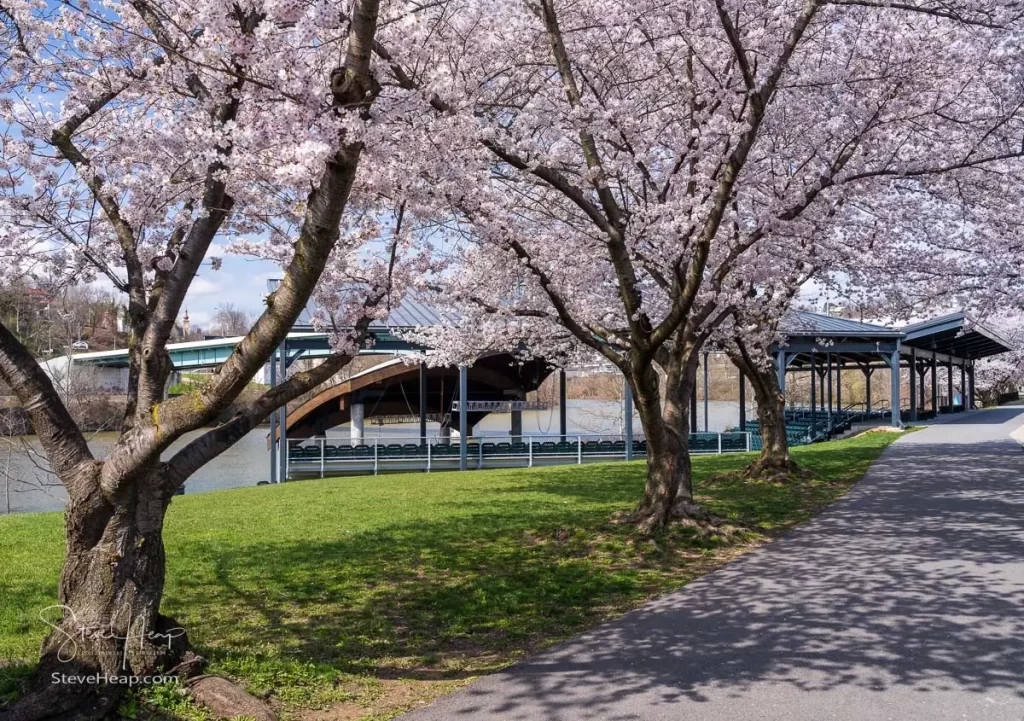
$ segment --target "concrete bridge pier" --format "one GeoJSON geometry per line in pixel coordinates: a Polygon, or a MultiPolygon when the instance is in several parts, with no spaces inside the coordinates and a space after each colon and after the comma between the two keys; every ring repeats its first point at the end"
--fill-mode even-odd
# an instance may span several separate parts
{"type": "Polygon", "coordinates": [[[351,441],[353,445],[362,443],[364,437],[365,415],[365,406],[361,403],[355,403],[351,405],[351,441]]]}

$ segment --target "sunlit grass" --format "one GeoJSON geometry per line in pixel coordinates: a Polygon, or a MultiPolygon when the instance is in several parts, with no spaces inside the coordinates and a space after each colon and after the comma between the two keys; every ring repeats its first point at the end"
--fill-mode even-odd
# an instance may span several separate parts
{"type": "MultiPolygon", "coordinates": [[[[802,521],[844,493],[897,435],[881,433],[793,450],[795,459],[814,472],[814,477],[786,484],[750,483],[728,474],[749,462],[749,455],[699,457],[694,463],[699,500],[742,530],[725,538],[675,526],[654,540],[638,537],[631,528],[608,522],[613,513],[630,509],[642,493],[643,462],[457,473],[453,472],[316,480],[179,497],[171,505],[166,526],[168,573],[164,611],[178,619],[215,670],[232,676],[271,698],[285,712],[342,703],[358,704],[377,715],[395,712],[382,701],[382,683],[401,681],[431,687],[424,697],[447,691],[462,680],[500,667],[537,648],[562,639],[670,590],[802,521]]],[[[36,614],[54,601],[63,545],[60,513],[0,518],[0,658],[33,661],[46,629],[36,614]]],[[[155,701],[169,712],[169,692],[155,701]]]]}

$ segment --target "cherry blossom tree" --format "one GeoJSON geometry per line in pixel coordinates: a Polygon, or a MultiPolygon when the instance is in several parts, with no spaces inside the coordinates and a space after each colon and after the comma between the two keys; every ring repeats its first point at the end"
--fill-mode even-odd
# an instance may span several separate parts
{"type": "MultiPolygon", "coordinates": [[[[674,516],[701,515],[693,503],[685,408],[694,388],[699,351],[722,323],[740,313],[786,270],[768,261],[772,248],[791,247],[790,259],[838,247],[870,255],[872,248],[900,243],[886,211],[915,184],[972,182],[978,174],[1010,172],[1023,156],[1019,54],[1021,11],[1017,2],[911,0],[905,3],[840,0],[694,0],[682,3],[528,0],[513,2],[468,0],[448,3],[448,14],[408,56],[382,42],[375,50],[394,67],[405,86],[423,92],[440,116],[432,134],[437,157],[423,174],[446,222],[462,267],[442,295],[465,301],[462,312],[500,335],[518,317],[516,328],[558,327],[618,367],[630,383],[648,442],[648,479],[634,518],[642,530],[656,530],[674,516]],[[811,239],[797,253],[794,239],[811,239]]],[[[953,222],[939,206],[910,203],[898,210],[940,222],[953,222]]],[[[738,323],[742,333],[759,323],[738,323]]]]}
{"type": "Polygon", "coordinates": [[[0,324],[0,376],[26,408],[53,470],[67,490],[65,563],[58,588],[62,614],[42,648],[35,691],[2,714],[8,719],[100,718],[114,706],[122,687],[52,684],[51,674],[148,675],[180,665],[188,647],[175,622],[159,613],[166,565],[161,532],[168,503],[189,475],[244,436],[276,408],[328,379],[351,360],[373,318],[380,317],[430,263],[407,223],[402,174],[392,161],[406,114],[426,105],[419,95],[403,89],[371,51],[378,36],[402,48],[406,21],[418,11],[399,3],[359,0],[337,4],[152,0],[58,3],[12,0],[0,6],[4,35],[0,65],[0,218],[0,274],[6,279],[40,274],[69,286],[103,277],[127,298],[131,340],[128,400],[118,440],[106,458],[95,457],[48,377],[11,331],[0,324]],[[220,266],[208,252],[217,236],[232,237],[238,250],[280,261],[284,278],[235,350],[204,387],[178,399],[163,397],[171,367],[166,345],[193,279],[220,266]],[[269,359],[312,297],[324,304],[319,326],[331,332],[336,351],[313,369],[295,374],[242,407],[232,419],[203,433],[167,459],[161,456],[173,441],[214,421],[269,359]]]}
{"type": "Polygon", "coordinates": [[[980,361],[976,368],[975,375],[976,391],[979,398],[987,403],[998,403],[1000,394],[1016,392],[1024,385],[1024,316],[1018,312],[985,319],[985,325],[996,331],[1013,345],[1012,351],[980,361]]]}

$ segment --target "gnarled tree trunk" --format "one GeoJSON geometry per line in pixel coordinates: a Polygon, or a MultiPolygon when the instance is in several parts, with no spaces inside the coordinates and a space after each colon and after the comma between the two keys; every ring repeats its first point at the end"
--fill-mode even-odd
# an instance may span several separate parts
{"type": "Polygon", "coordinates": [[[762,440],[761,455],[744,471],[748,477],[772,476],[787,476],[799,469],[790,456],[786,432],[785,409],[785,396],[781,389],[775,368],[771,364],[757,362],[743,344],[739,342],[738,350],[729,353],[731,359],[750,382],[754,392],[762,440]]]}
{"type": "Polygon", "coordinates": [[[692,351],[683,358],[673,358],[666,368],[665,392],[663,400],[660,395],[658,373],[650,366],[631,383],[635,401],[647,441],[647,475],[643,497],[631,517],[641,532],[648,534],[656,531],[674,520],[687,520],[706,521],[712,518],[695,503],[689,444],[690,427],[687,412],[689,400],[696,387],[697,353],[692,351]]]}
{"type": "MultiPolygon", "coordinates": [[[[174,488],[162,464],[149,471],[128,493],[112,502],[106,498],[95,481],[89,484],[95,491],[70,501],[65,514],[67,555],[58,590],[59,605],[43,610],[42,617],[53,629],[43,644],[33,692],[4,712],[7,720],[101,718],[113,708],[125,686],[144,683],[149,678],[171,670],[181,662],[189,644],[185,632],[174,620],[159,614],[165,574],[165,557],[162,536],[164,517],[174,488]],[[141,486],[150,490],[144,493],[134,491],[141,486]]],[[[81,473],[100,473],[100,463],[85,467],[81,473]]]]}

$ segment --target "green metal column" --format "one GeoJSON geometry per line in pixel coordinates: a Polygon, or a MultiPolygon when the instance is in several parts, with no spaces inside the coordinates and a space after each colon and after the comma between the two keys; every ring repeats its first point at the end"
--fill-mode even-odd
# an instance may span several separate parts
{"type": "Polygon", "coordinates": [[[827,380],[827,417],[828,429],[830,434],[833,426],[833,364],[832,353],[827,353],[827,366],[826,370],[827,380]]]}
{"type": "Polygon", "coordinates": [[[938,403],[937,368],[937,359],[933,350],[931,361],[931,381],[932,385],[931,389],[932,409],[936,416],[938,415],[938,403]]]}
{"type": "Polygon", "coordinates": [[[745,376],[742,370],[739,369],[739,427],[741,431],[746,431],[746,383],[745,376]]]}
{"type": "Polygon", "coordinates": [[[813,350],[810,355],[810,373],[811,377],[810,398],[811,414],[810,437],[812,441],[816,434],[817,414],[816,383],[817,370],[815,363],[815,355],[813,350]]]}
{"type": "Polygon", "coordinates": [[[872,390],[871,383],[874,370],[875,369],[868,367],[862,369],[865,376],[866,391],[865,398],[866,410],[869,414],[872,410],[872,390]]]}
{"type": "Polygon", "coordinates": [[[425,363],[419,363],[419,392],[418,396],[419,408],[419,424],[420,444],[425,444],[427,436],[427,371],[425,363]]]}
{"type": "Polygon", "coordinates": [[[900,394],[901,390],[900,373],[900,360],[899,343],[897,340],[897,348],[892,352],[889,361],[891,376],[891,426],[898,428],[902,427],[900,408],[900,394]]]}
{"type": "MultiPolygon", "coordinates": [[[[695,382],[691,388],[690,407],[690,417],[689,432],[692,433],[696,432],[698,423],[696,385],[695,382]]],[[[699,366],[699,359],[698,361],[698,368],[699,366]]]]}
{"type": "Polygon", "coordinates": [[[467,407],[468,403],[468,368],[465,366],[459,366],[459,396],[460,400],[459,411],[460,447],[460,471],[465,471],[468,467],[468,461],[467,457],[468,451],[468,411],[467,407]]]}
{"type": "Polygon", "coordinates": [[[836,410],[840,412],[843,410],[842,397],[842,374],[843,366],[841,356],[837,355],[836,362],[836,410]]]}
{"type": "Polygon", "coordinates": [[[709,432],[709,399],[708,395],[709,389],[709,375],[708,352],[704,352],[703,357],[703,387],[704,433],[709,432]]]}
{"type": "Polygon", "coordinates": [[[962,360],[960,365],[961,373],[961,377],[960,390],[962,411],[965,412],[969,409],[967,403],[966,369],[966,361],[962,360]]]}
{"type": "Polygon", "coordinates": [[[566,442],[567,432],[567,393],[565,368],[559,369],[559,418],[560,442],[566,442]]]}
{"type": "Polygon", "coordinates": [[[909,365],[909,379],[910,421],[915,423],[918,419],[917,396],[915,374],[917,369],[916,362],[916,356],[915,352],[912,348],[909,365]]]}
{"type": "MultiPolygon", "coordinates": [[[[279,410],[279,434],[280,444],[278,457],[280,466],[278,482],[283,482],[288,480],[289,457],[289,452],[287,440],[287,404],[283,404],[279,410]]],[[[285,340],[280,349],[280,369],[281,381],[285,382],[287,378],[287,349],[285,340]]]]}
{"type": "Polygon", "coordinates": [[[922,413],[927,410],[926,392],[926,384],[927,366],[926,362],[922,361],[917,368],[919,379],[919,387],[920,391],[919,396],[919,408],[922,413]]]}
{"type": "MultiPolygon", "coordinates": [[[[277,439],[277,423],[278,413],[276,407],[271,413],[269,418],[270,428],[270,484],[277,484],[278,465],[277,452],[278,452],[277,439]]],[[[271,356],[269,363],[269,382],[271,389],[277,386],[277,362],[276,353],[271,356]]]]}
{"type": "Polygon", "coordinates": [[[627,461],[633,460],[633,428],[632,424],[633,410],[633,403],[632,390],[628,381],[624,376],[623,380],[624,386],[624,429],[626,448],[625,452],[627,461]]]}
{"type": "Polygon", "coordinates": [[[954,401],[953,374],[953,365],[951,360],[947,362],[947,374],[948,400],[947,398],[948,406],[948,413],[953,414],[955,407],[954,401]]]}

